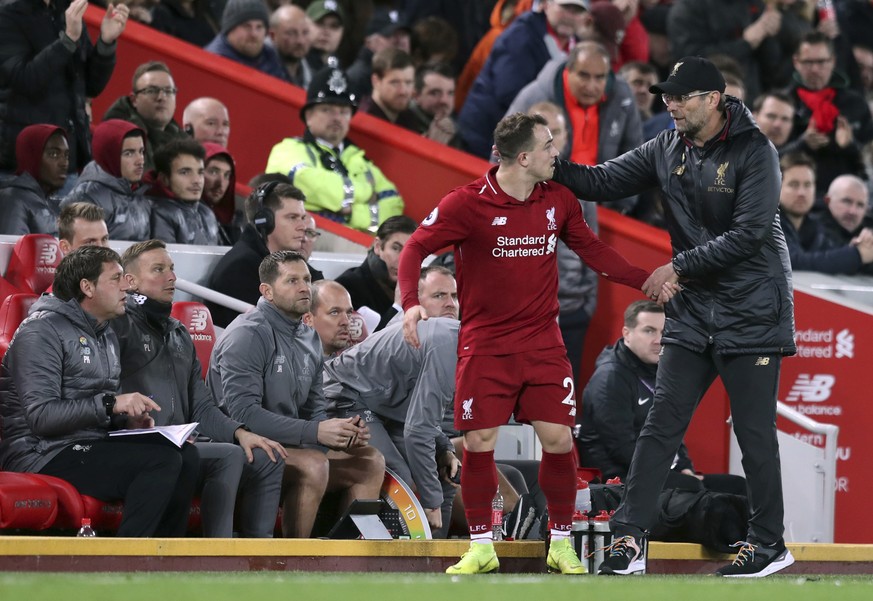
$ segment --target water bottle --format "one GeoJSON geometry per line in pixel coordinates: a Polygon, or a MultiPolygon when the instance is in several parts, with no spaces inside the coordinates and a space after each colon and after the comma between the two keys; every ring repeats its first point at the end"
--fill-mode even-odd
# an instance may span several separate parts
{"type": "Polygon", "coordinates": [[[575,504],[574,508],[576,512],[580,512],[584,514],[591,510],[591,500],[589,484],[588,482],[581,478],[577,478],[577,484],[575,504]]]}
{"type": "Polygon", "coordinates": [[[77,537],[96,537],[96,533],[91,526],[91,522],[90,518],[82,518],[81,526],[77,533],[77,537]]]}
{"type": "Polygon", "coordinates": [[[589,546],[590,535],[589,534],[589,523],[587,515],[577,510],[573,515],[572,520],[571,535],[575,551],[578,555],[581,561],[590,571],[589,546]]]}
{"type": "Polygon", "coordinates": [[[492,541],[503,541],[503,523],[504,501],[502,496],[498,487],[498,489],[492,501],[492,541]]]}
{"type": "Polygon", "coordinates": [[[609,522],[610,516],[604,509],[600,513],[591,520],[592,544],[594,547],[592,573],[596,574],[605,556],[605,548],[611,544],[611,539],[609,522]]]}
{"type": "Polygon", "coordinates": [[[819,21],[824,21],[834,19],[836,18],[836,14],[832,0],[817,0],[817,9],[819,21]]]}

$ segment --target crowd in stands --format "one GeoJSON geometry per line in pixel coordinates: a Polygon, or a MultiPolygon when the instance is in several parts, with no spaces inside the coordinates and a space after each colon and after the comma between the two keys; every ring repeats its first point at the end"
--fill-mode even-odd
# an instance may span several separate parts
{"type": "MultiPolygon", "coordinates": [[[[451,368],[449,358],[427,353],[457,338],[457,306],[451,270],[439,271],[438,294],[423,271],[420,293],[442,317],[420,326],[421,352],[404,347],[398,331],[397,264],[405,242],[416,229],[397,187],[355,142],[350,123],[358,110],[422,137],[493,162],[494,127],[505,115],[523,111],[545,117],[562,158],[588,165],[606,162],[674,127],[664,102],[649,90],[682,56],[706,56],[718,65],[728,84],[727,93],[742,100],[781,158],[780,220],[794,269],[843,274],[873,274],[873,226],[869,182],[873,171],[873,1],[834,0],[831,13],[817,9],[815,0],[356,0],[131,0],[109,5],[95,35],[82,22],[88,0],[9,0],[0,7],[0,234],[46,233],[58,237],[65,259],[56,276],[53,296],[41,298],[3,361],[0,388],[3,421],[0,468],[59,475],[88,495],[126,501],[122,535],[147,536],[184,533],[182,507],[198,494],[204,505],[204,534],[229,537],[238,489],[238,534],[269,537],[281,504],[285,536],[310,536],[324,494],[340,491],[344,507],[356,498],[376,498],[386,464],[418,487],[431,527],[445,534],[455,488],[447,483],[458,462],[438,423],[453,393],[447,376],[423,391],[393,373],[372,384],[365,370],[398,358],[417,383],[451,368]],[[277,139],[249,197],[236,196],[237,166],[228,148],[232,117],[221,98],[201,97],[177,108],[178,83],[165,63],[148,60],[130,73],[130,91],[91,121],[90,102],[108,85],[129,18],[306,91],[301,136],[277,139]],[[205,385],[185,327],[170,316],[175,275],[165,243],[231,247],[208,276],[208,287],[257,306],[245,316],[218,304],[208,304],[215,324],[228,330],[214,351],[205,385]],[[309,262],[319,232],[313,214],[375,236],[363,263],[329,282],[309,262]],[[179,450],[105,442],[112,427],[201,421],[201,435],[210,438],[179,450]],[[48,342],[74,365],[23,360],[48,342]],[[359,313],[369,338],[350,353],[352,312],[359,313]],[[109,239],[136,242],[123,256],[89,246],[106,246],[109,239]],[[109,460],[124,477],[101,481],[99,467],[109,460]],[[89,460],[77,463],[75,447],[85,440],[95,448],[89,460]],[[75,398],[75,410],[53,414],[52,400],[75,398]],[[370,398],[377,387],[392,398],[370,398]],[[41,419],[25,417],[43,406],[41,419]]],[[[560,244],[560,325],[573,367],[579,369],[584,336],[596,305],[597,275],[560,244]]],[[[666,221],[657,190],[611,202],[608,207],[658,228],[666,221]]],[[[588,225],[597,230],[596,205],[580,198],[588,225]]],[[[614,351],[638,366],[619,340],[614,351]]]]}

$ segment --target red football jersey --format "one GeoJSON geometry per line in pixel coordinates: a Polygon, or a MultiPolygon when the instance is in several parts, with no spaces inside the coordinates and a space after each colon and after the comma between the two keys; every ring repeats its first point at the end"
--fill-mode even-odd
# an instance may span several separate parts
{"type": "Polygon", "coordinates": [[[559,237],[593,269],[608,279],[640,289],[649,274],[632,265],[595,235],[585,222],[579,202],[568,189],[554,182],[539,182],[525,202],[510,197],[497,185],[495,166],[483,177],[448,194],[407,241],[401,256],[399,274],[404,310],[418,304],[417,285],[421,263],[430,254],[449,245],[454,247],[457,280],[462,323],[459,335],[459,355],[499,355],[563,346],[557,319],[559,313],[556,244],[559,237]]]}

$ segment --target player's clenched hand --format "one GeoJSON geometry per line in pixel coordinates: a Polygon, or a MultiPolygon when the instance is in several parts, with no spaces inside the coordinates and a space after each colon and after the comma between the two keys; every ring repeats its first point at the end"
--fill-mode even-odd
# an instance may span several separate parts
{"type": "Polygon", "coordinates": [[[428,320],[428,315],[424,308],[418,304],[409,309],[404,313],[403,324],[404,339],[409,344],[415,348],[420,348],[420,343],[417,333],[417,324],[419,320],[428,320]]]}

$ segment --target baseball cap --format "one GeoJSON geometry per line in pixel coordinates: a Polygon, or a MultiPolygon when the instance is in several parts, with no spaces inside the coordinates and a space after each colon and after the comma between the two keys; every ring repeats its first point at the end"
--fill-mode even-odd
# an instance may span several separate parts
{"type": "Polygon", "coordinates": [[[679,95],[686,94],[696,91],[712,91],[725,92],[725,80],[718,68],[710,60],[692,55],[681,59],[675,63],[666,81],[651,86],[649,91],[654,94],[662,94],[679,95]]]}
{"type": "Polygon", "coordinates": [[[571,5],[580,7],[586,10],[589,10],[590,0],[556,0],[557,5],[571,5]]]}
{"type": "Polygon", "coordinates": [[[306,14],[312,21],[317,22],[326,16],[332,14],[337,16],[344,25],[346,24],[346,17],[342,8],[339,4],[337,0],[316,0],[307,7],[306,14]]]}
{"type": "Polygon", "coordinates": [[[378,11],[373,16],[368,24],[365,32],[365,36],[379,34],[385,37],[391,37],[397,30],[404,30],[411,34],[411,29],[406,25],[399,21],[398,15],[396,11],[378,11]]]}

